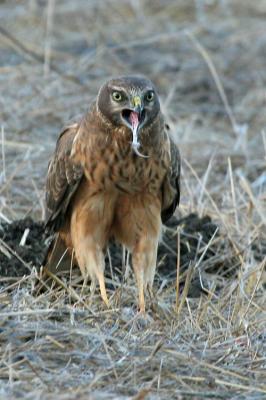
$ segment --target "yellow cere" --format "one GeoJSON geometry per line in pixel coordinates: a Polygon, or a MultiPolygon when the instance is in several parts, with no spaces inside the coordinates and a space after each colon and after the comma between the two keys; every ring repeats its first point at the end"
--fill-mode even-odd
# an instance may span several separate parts
{"type": "Polygon", "coordinates": [[[132,101],[134,107],[141,106],[141,100],[140,96],[134,96],[132,100],[132,101]]]}

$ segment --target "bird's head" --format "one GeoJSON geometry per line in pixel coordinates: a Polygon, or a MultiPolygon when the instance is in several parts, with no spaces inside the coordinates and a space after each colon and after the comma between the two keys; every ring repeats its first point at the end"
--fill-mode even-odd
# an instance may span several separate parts
{"type": "Polygon", "coordinates": [[[159,99],[154,86],[151,81],[143,77],[131,76],[127,76],[109,80],[100,89],[97,99],[97,106],[100,112],[115,126],[126,126],[132,131],[132,147],[136,154],[143,156],[138,150],[140,143],[140,134],[142,130],[149,127],[158,115],[160,111],[160,106],[159,99]]]}

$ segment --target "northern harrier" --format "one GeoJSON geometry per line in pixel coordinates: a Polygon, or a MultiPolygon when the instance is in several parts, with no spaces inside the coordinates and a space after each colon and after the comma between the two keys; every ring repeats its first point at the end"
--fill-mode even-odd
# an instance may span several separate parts
{"type": "Polygon", "coordinates": [[[179,202],[180,159],[178,149],[170,137],[161,111],[157,92],[151,81],[141,77],[127,76],[109,80],[100,89],[97,97],[84,117],[77,123],[67,126],[59,136],[54,154],[49,164],[46,187],[46,226],[54,232],[58,232],[58,236],[68,249],[73,250],[85,282],[90,278],[93,288],[98,281],[102,298],[108,306],[104,275],[104,253],[110,238],[114,238],[131,251],[133,266],[139,293],[139,306],[141,311],[145,311],[145,302],[144,293],[147,287],[152,287],[155,273],[158,243],[162,224],[173,214],[179,202]]]}

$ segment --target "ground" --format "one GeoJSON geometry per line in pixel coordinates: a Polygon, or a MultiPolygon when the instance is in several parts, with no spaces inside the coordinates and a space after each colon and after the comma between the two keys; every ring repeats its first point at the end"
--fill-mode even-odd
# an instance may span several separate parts
{"type": "Polygon", "coordinates": [[[137,0],[70,1],[13,0],[0,2],[0,80],[1,84],[0,227],[0,398],[51,399],[238,399],[266,399],[266,308],[265,272],[266,250],[266,182],[265,163],[266,151],[265,114],[266,56],[266,0],[252,2],[237,0],[137,0]],[[36,277],[49,242],[42,223],[44,211],[44,184],[48,161],[61,127],[74,116],[84,112],[106,78],[122,74],[145,74],[157,84],[163,110],[182,156],[181,204],[175,216],[165,228],[159,251],[154,297],[148,300],[149,309],[145,317],[137,315],[136,288],[131,270],[122,259],[120,247],[112,243],[106,261],[106,276],[112,308],[106,309],[98,295],[81,297],[81,279],[77,269],[69,276],[59,275],[57,285],[36,296],[36,277]],[[180,240],[180,263],[177,256],[178,237],[180,240]]]}

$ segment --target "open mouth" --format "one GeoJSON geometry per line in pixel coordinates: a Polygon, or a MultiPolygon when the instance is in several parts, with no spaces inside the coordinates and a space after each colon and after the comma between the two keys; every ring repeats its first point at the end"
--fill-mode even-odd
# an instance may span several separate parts
{"type": "Polygon", "coordinates": [[[129,109],[124,109],[122,112],[122,116],[125,121],[133,128],[135,124],[136,125],[138,126],[144,121],[145,117],[145,112],[144,110],[139,113],[129,109]]]}

